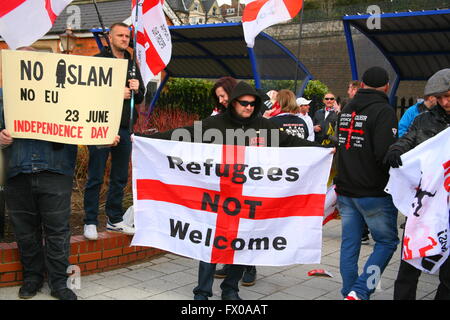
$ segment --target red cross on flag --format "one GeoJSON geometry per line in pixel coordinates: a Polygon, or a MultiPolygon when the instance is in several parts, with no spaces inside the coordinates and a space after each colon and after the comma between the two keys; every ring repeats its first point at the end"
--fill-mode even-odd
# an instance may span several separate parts
{"type": "Polygon", "coordinates": [[[165,68],[170,61],[172,52],[172,46],[170,32],[168,28],[166,18],[163,11],[164,0],[138,0],[138,19],[136,23],[136,0],[132,0],[132,19],[137,35],[136,56],[138,60],[142,77],[145,85],[165,68]]]}
{"type": "Polygon", "coordinates": [[[286,148],[249,147],[169,141],[138,137],[134,137],[132,158],[133,168],[133,190],[136,232],[131,245],[154,247],[207,262],[233,264],[262,265],[282,265],[312,263],[319,263],[321,258],[322,230],[325,196],[332,158],[329,149],[312,147],[286,148]]]}
{"type": "Polygon", "coordinates": [[[255,0],[247,3],[243,12],[242,21],[245,40],[248,47],[253,48],[254,46],[254,40],[259,33],[268,27],[279,23],[287,21],[295,17],[300,11],[303,4],[303,0],[255,0]]]}
{"type": "Polygon", "coordinates": [[[51,28],[57,17],[72,0],[3,0],[0,6],[0,35],[12,50],[23,46],[27,46],[31,45],[45,35],[51,28]]]}

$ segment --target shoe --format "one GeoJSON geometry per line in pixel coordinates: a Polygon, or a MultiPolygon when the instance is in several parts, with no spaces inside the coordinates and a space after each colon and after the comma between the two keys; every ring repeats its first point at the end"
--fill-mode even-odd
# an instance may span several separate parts
{"type": "Polygon", "coordinates": [[[42,288],[43,284],[42,282],[37,282],[31,281],[29,282],[24,282],[20,289],[19,290],[19,298],[24,299],[29,299],[35,296],[40,289],[42,288]]]}
{"type": "Polygon", "coordinates": [[[113,224],[108,220],[106,229],[108,230],[106,231],[122,233],[129,235],[133,235],[135,234],[135,230],[134,228],[127,225],[122,221],[117,223],[113,224]]]}
{"type": "Polygon", "coordinates": [[[51,291],[51,296],[52,296],[60,300],[77,300],[77,296],[76,295],[71,289],[67,288],[65,288],[55,291],[51,291]]]}
{"type": "Polygon", "coordinates": [[[200,294],[195,294],[194,296],[194,300],[208,300],[208,297],[204,295],[200,294]]]}
{"type": "Polygon", "coordinates": [[[355,291],[351,291],[344,300],[361,300],[360,297],[359,299],[355,291]]]}
{"type": "Polygon", "coordinates": [[[363,235],[365,236],[362,236],[361,240],[361,244],[363,245],[367,245],[371,242],[368,240],[370,240],[368,235],[363,235]]]}
{"type": "Polygon", "coordinates": [[[222,292],[221,299],[224,300],[242,300],[242,297],[241,299],[237,292],[232,292],[234,293],[231,293],[227,295],[223,293],[222,292]]]}
{"type": "Polygon", "coordinates": [[[216,270],[214,276],[216,278],[221,279],[226,277],[228,273],[228,267],[229,269],[228,265],[224,265],[222,269],[216,270]]]}
{"type": "Polygon", "coordinates": [[[242,285],[245,286],[252,286],[255,284],[256,278],[256,267],[254,266],[247,266],[244,273],[242,280],[242,285]]]}
{"type": "Polygon", "coordinates": [[[90,225],[84,225],[84,237],[88,239],[89,240],[97,240],[98,238],[97,228],[96,225],[92,224],[88,224],[90,225]]]}

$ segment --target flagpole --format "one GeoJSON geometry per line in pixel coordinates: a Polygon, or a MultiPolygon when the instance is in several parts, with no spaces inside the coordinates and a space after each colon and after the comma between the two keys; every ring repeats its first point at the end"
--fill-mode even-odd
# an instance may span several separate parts
{"type": "MultiPolygon", "coordinates": [[[[140,4],[140,0],[136,0],[136,5],[135,22],[133,30],[133,57],[131,74],[130,75],[133,80],[136,76],[136,65],[137,35],[138,13],[138,8],[140,4]]],[[[130,109],[129,130],[130,133],[134,132],[133,131],[133,114],[135,102],[134,98],[135,94],[134,90],[131,90],[130,109]]]]}
{"type": "Polygon", "coordinates": [[[103,37],[104,37],[108,46],[109,50],[111,50],[111,45],[109,40],[109,36],[108,38],[105,27],[101,16],[96,2],[97,1],[93,0],[93,3],[95,7],[97,14],[102,30],[103,37]]]}
{"type": "MultiPolygon", "coordinates": [[[[301,41],[302,30],[303,16],[303,10],[304,12],[303,5],[302,5],[300,17],[299,32],[298,45],[297,58],[299,61],[300,57],[301,41]]],[[[299,68],[297,64],[296,68],[295,85],[295,93],[297,96],[297,85],[299,73],[299,68]]]]}

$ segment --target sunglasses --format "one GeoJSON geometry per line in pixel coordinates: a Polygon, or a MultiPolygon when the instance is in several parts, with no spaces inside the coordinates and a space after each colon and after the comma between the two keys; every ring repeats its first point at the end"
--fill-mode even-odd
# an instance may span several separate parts
{"type": "Polygon", "coordinates": [[[251,101],[253,102],[248,101],[245,101],[237,100],[238,103],[245,107],[249,106],[249,105],[253,107],[256,106],[256,101],[251,101]]]}
{"type": "Polygon", "coordinates": [[[324,98],[324,100],[335,100],[335,98],[324,98]]]}

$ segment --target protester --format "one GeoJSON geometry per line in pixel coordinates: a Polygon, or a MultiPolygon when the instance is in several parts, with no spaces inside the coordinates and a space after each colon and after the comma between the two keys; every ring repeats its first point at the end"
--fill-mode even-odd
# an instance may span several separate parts
{"type": "Polygon", "coordinates": [[[437,102],[435,97],[431,95],[424,95],[424,101],[418,102],[412,106],[408,108],[401,118],[398,125],[399,135],[399,139],[408,132],[409,128],[415,119],[420,113],[431,110],[435,106],[437,102]]]}
{"type": "Polygon", "coordinates": [[[330,144],[332,143],[329,138],[335,134],[335,128],[340,110],[340,106],[337,104],[336,99],[334,94],[330,92],[325,94],[323,101],[325,107],[316,111],[313,118],[315,137],[315,141],[319,143],[330,144]]]}
{"type": "MultiPolygon", "coordinates": [[[[415,119],[408,132],[389,148],[385,160],[391,167],[396,168],[402,165],[401,155],[412,149],[421,143],[436,135],[440,132],[450,127],[450,68],[437,71],[427,82],[424,94],[426,96],[435,96],[437,100],[437,105],[429,111],[419,114],[415,119]]],[[[394,287],[394,300],[416,300],[417,283],[422,272],[402,259],[394,287]]],[[[440,283],[435,296],[435,300],[450,300],[450,259],[448,259],[441,265],[439,273],[439,279],[440,283]]]]}
{"type": "Polygon", "coordinates": [[[215,106],[211,115],[216,115],[224,112],[228,105],[228,98],[231,93],[232,89],[236,86],[237,82],[234,78],[227,76],[221,78],[217,80],[212,89],[212,95],[215,102],[215,106]]]}
{"type": "MultiPolygon", "coordinates": [[[[77,146],[32,139],[13,139],[9,131],[5,129],[3,114],[3,104],[1,104],[1,121],[0,143],[8,159],[7,178],[5,189],[6,197],[6,206],[9,214],[19,250],[21,263],[23,268],[23,283],[19,290],[18,296],[23,299],[29,299],[36,295],[43,285],[45,275],[47,271],[51,295],[62,300],[77,300],[77,295],[67,287],[67,269],[70,264],[68,259],[70,252],[70,222],[72,183],[77,151],[77,146]]],[[[18,50],[35,51],[32,47],[23,47],[18,50]]]]}
{"type": "MultiPolygon", "coordinates": [[[[279,146],[283,147],[290,146],[321,146],[316,143],[288,135],[283,132],[279,132],[279,139],[276,141],[272,141],[272,129],[278,132],[277,127],[268,120],[260,116],[259,112],[261,108],[262,101],[258,92],[245,82],[239,82],[230,95],[229,103],[225,112],[214,117],[210,117],[202,121],[200,127],[202,132],[194,132],[198,127],[191,126],[182,128],[189,131],[191,139],[197,137],[202,137],[202,141],[196,141],[194,142],[213,143],[218,143],[222,144],[225,141],[208,140],[203,133],[209,129],[216,129],[220,131],[223,137],[227,136],[226,132],[234,131],[233,141],[226,141],[227,144],[258,146],[262,147],[266,146],[279,146]],[[264,139],[260,136],[265,129],[267,134],[264,139]],[[277,145],[272,145],[273,142],[277,145]]],[[[216,264],[209,263],[201,261],[199,265],[198,284],[193,291],[195,300],[206,300],[212,296],[212,288],[216,264]]],[[[223,300],[242,300],[238,294],[238,283],[241,278],[245,268],[243,265],[229,265],[227,274],[221,285],[223,300]]],[[[161,139],[171,139],[173,130],[162,133],[158,133],[149,137],[161,139]]]]}
{"type": "MultiPolygon", "coordinates": [[[[85,189],[84,200],[85,219],[84,236],[90,240],[96,240],[98,237],[97,231],[99,207],[99,195],[103,182],[107,160],[111,153],[111,165],[109,187],[105,208],[106,215],[108,216],[107,231],[118,232],[131,235],[134,234],[134,228],[125,224],[123,220],[124,211],[122,205],[124,190],[128,180],[128,171],[131,152],[131,147],[130,132],[133,124],[130,124],[130,101],[133,90],[135,104],[141,103],[144,98],[145,89],[138,66],[136,69],[136,75],[134,76],[132,70],[133,63],[130,55],[127,50],[130,42],[130,29],[125,23],[115,23],[110,28],[109,40],[110,38],[111,48],[105,47],[97,57],[124,59],[128,59],[127,80],[124,90],[124,101],[119,132],[120,142],[116,147],[106,147],[89,146],[88,178],[85,189]]],[[[133,119],[137,120],[137,111],[135,107],[133,110],[133,119]]]]}
{"type": "Polygon", "coordinates": [[[263,114],[263,115],[265,118],[269,118],[278,115],[281,111],[281,107],[277,101],[278,91],[274,90],[271,90],[266,93],[267,95],[270,99],[271,105],[270,109],[266,110],[263,114]]]}
{"type": "Polygon", "coordinates": [[[304,120],[307,125],[308,129],[308,135],[307,140],[312,141],[314,141],[314,127],[313,122],[309,114],[311,100],[308,100],[302,97],[296,99],[296,104],[300,107],[300,111],[298,114],[299,117],[304,120]]]}
{"type": "Polygon", "coordinates": [[[273,123],[279,128],[289,134],[303,139],[307,139],[309,134],[308,131],[308,127],[306,123],[303,119],[298,116],[300,109],[296,101],[296,96],[292,91],[285,89],[279,91],[277,97],[277,101],[281,108],[281,112],[277,115],[268,119],[273,123]]]}
{"type": "Polygon", "coordinates": [[[379,278],[375,279],[375,284],[368,278],[375,273],[381,275],[396,249],[399,241],[397,234],[397,210],[394,205],[391,196],[384,192],[389,176],[388,172],[389,167],[383,164],[383,159],[390,145],[396,141],[397,122],[394,110],[389,104],[387,95],[389,84],[388,73],[381,67],[372,67],[365,71],[362,78],[363,84],[354,97],[344,108],[340,114],[338,126],[338,169],[335,181],[338,198],[338,207],[342,221],[342,236],[340,262],[340,270],[343,281],[343,287],[341,291],[346,300],[367,300],[374,291],[379,278]],[[358,262],[364,221],[368,225],[375,244],[373,251],[366,261],[362,274],[358,276],[358,262]]]}
{"type": "MultiPolygon", "coordinates": [[[[224,112],[228,106],[229,101],[229,97],[237,82],[234,78],[227,76],[219,79],[215,84],[212,89],[212,95],[216,105],[213,111],[212,115],[216,115],[224,112]]],[[[242,284],[245,286],[251,286],[255,284],[256,276],[256,268],[253,266],[246,266],[244,274],[242,278],[242,284]]],[[[229,269],[229,265],[224,265],[223,268],[216,270],[214,276],[216,278],[225,278],[229,269]]]]}

